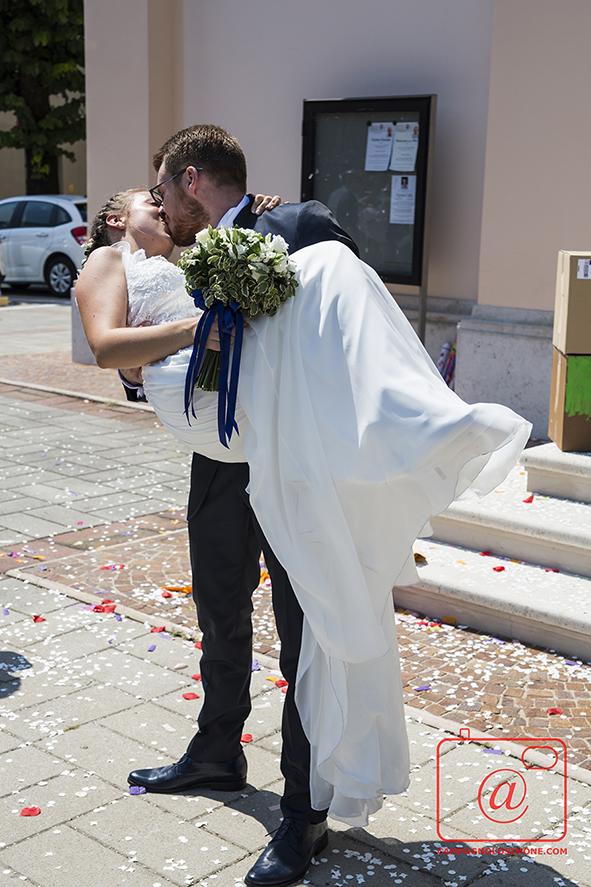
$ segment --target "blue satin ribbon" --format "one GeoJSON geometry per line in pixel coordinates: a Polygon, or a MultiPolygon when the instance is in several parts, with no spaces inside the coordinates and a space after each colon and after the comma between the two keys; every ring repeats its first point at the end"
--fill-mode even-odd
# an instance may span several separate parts
{"type": "Polygon", "coordinates": [[[227,448],[234,430],[239,433],[235,418],[240,360],[242,347],[244,320],[238,304],[234,301],[227,306],[217,300],[207,309],[201,290],[196,290],[191,293],[197,308],[205,311],[198,323],[185,383],[185,415],[190,426],[190,413],[196,418],[193,402],[193,394],[197,378],[207,351],[206,343],[213,324],[217,317],[220,343],[220,368],[218,402],[218,433],[220,441],[227,448]],[[234,346],[232,351],[232,335],[235,330],[234,346]],[[232,352],[232,363],[230,371],[230,356],[232,352]]]}

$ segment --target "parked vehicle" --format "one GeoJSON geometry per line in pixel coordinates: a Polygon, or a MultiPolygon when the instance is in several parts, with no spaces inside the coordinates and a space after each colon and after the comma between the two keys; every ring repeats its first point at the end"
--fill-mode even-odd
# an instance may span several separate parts
{"type": "Polygon", "coordinates": [[[0,286],[4,280],[6,273],[5,265],[3,255],[3,250],[0,242],[0,286]]]}
{"type": "Polygon", "coordinates": [[[59,296],[68,295],[84,256],[83,245],[87,236],[87,202],[85,197],[72,195],[31,195],[0,200],[0,242],[4,257],[6,283],[21,287],[36,283],[45,283],[52,293],[59,296]]]}

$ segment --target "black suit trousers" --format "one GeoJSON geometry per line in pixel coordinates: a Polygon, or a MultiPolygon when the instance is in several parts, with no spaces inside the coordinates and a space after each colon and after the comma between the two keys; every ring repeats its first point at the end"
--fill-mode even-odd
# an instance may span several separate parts
{"type": "Polygon", "coordinates": [[[281,769],[286,781],[281,806],[283,815],[314,822],[325,820],[326,811],[312,811],[309,790],[310,748],[295,705],[294,692],[301,638],[303,615],[285,571],[271,550],[253,513],[246,490],[249,478],[248,463],[220,463],[194,453],[188,519],[193,588],[199,626],[203,634],[201,672],[205,699],[199,718],[199,731],[189,744],[188,753],[194,760],[216,762],[231,760],[241,751],[240,737],[251,708],[249,691],[252,659],[252,594],[259,582],[259,556],[262,549],[272,582],[274,611],[281,645],[280,668],[289,684],[283,710],[281,769]]]}

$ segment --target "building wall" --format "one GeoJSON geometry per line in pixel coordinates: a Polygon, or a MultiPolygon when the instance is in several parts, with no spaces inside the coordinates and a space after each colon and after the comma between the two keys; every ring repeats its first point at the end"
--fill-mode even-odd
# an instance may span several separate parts
{"type": "MultiPolygon", "coordinates": [[[[493,0],[327,0],[299,0],[295,3],[260,0],[216,0],[215,4],[184,0],[185,90],[182,126],[200,122],[217,123],[232,132],[242,144],[249,163],[249,190],[281,194],[285,200],[298,201],[300,192],[302,99],[438,93],[438,115],[435,147],[432,228],[428,291],[432,296],[475,299],[477,295],[493,0]]],[[[413,292],[411,288],[397,287],[396,292],[413,292]]]]}
{"type": "Polygon", "coordinates": [[[586,0],[495,0],[490,94],[479,286],[480,304],[553,310],[558,249],[591,250],[591,178],[589,171],[591,136],[591,55],[588,38],[591,28],[591,4],[586,0]]]}

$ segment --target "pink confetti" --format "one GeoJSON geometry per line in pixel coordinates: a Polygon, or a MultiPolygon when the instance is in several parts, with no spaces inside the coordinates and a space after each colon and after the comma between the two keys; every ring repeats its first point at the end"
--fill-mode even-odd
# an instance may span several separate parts
{"type": "Polygon", "coordinates": [[[162,725],[163,729],[164,729],[169,732],[176,732],[176,729],[171,726],[167,724],[164,724],[162,725]]]}
{"type": "Polygon", "coordinates": [[[82,526],[83,525],[83,521],[78,521],[77,524],[78,526],[82,526]]]}
{"type": "Polygon", "coordinates": [[[280,805],[278,803],[277,805],[273,805],[268,807],[269,811],[276,811],[280,809],[280,805]]]}

